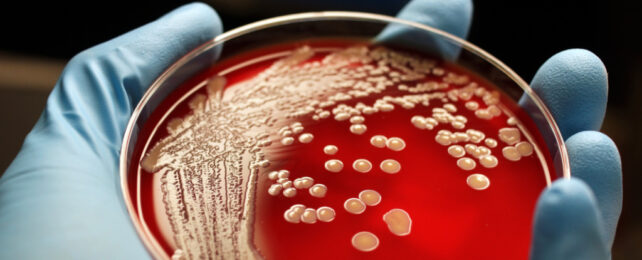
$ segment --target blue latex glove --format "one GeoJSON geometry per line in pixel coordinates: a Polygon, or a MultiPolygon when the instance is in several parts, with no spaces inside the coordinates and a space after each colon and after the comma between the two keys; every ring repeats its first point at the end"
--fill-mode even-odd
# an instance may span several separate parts
{"type": "MultiPolygon", "coordinates": [[[[622,205],[622,177],[620,157],[615,144],[605,135],[597,131],[601,126],[606,109],[608,85],[606,69],[599,58],[589,51],[580,49],[572,49],[556,54],[543,64],[531,82],[531,86],[547,105],[554,116],[566,141],[573,178],[559,180],[543,192],[538,201],[535,215],[531,259],[539,260],[608,259],[622,205]]],[[[465,39],[470,25],[473,7],[470,0],[416,0],[411,2],[402,9],[398,17],[432,26],[465,39]]]]}
{"type": "Polygon", "coordinates": [[[151,257],[139,239],[124,205],[120,190],[118,169],[119,151],[126,126],[133,109],[147,88],[169,65],[188,52],[221,32],[221,23],[216,13],[204,4],[192,4],[180,8],[149,24],[78,54],[67,65],[49,98],[44,112],[32,131],[27,137],[19,154],[0,180],[0,259],[147,259],[151,257]]]}
{"type": "MultiPolygon", "coordinates": [[[[191,49],[220,33],[220,20],[210,8],[198,4],[183,7],[148,25],[84,52],[72,59],[50,97],[45,112],[25,141],[21,152],[0,181],[0,246],[0,259],[48,258],[111,259],[140,259],[149,257],[136,235],[120,196],[118,176],[118,152],[126,124],[133,108],[147,87],[168,65],[191,49]]],[[[595,200],[590,189],[580,181],[559,181],[544,193],[538,205],[534,235],[533,259],[587,259],[585,245],[598,245],[592,256],[606,255],[611,243],[621,204],[621,172],[616,148],[607,136],[589,132],[573,135],[568,141],[574,176],[585,178],[600,199],[595,200]]],[[[544,99],[552,108],[557,120],[570,123],[560,124],[565,134],[573,134],[577,131],[595,129],[601,124],[606,100],[606,75],[600,60],[584,51],[575,51],[587,55],[589,61],[555,57],[541,68],[532,84],[544,99]],[[579,107],[565,101],[569,93],[595,97],[579,107]],[[601,109],[596,112],[589,109],[596,106],[601,109]],[[603,74],[595,74],[595,66],[603,74]]],[[[417,0],[408,4],[400,13],[400,17],[436,27],[465,38],[471,20],[472,4],[464,0],[449,1],[417,0]]]]}

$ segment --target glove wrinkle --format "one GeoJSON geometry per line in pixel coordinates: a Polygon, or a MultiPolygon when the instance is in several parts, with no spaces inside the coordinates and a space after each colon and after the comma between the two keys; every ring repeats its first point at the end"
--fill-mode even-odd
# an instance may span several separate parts
{"type": "MultiPolygon", "coordinates": [[[[608,81],[605,67],[599,57],[587,50],[581,49],[569,49],[556,54],[547,60],[539,69],[531,82],[531,87],[544,102],[556,120],[562,134],[565,139],[578,132],[586,130],[599,130],[604,119],[607,101],[608,81]]],[[[528,111],[535,106],[524,96],[519,103],[528,111]]]]}

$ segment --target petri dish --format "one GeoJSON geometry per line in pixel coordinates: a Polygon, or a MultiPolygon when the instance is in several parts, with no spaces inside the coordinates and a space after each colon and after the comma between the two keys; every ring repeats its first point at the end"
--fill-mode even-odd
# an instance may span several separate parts
{"type": "Polygon", "coordinates": [[[353,12],[312,12],[275,17],[231,30],[196,48],[174,63],[151,85],[135,109],[126,130],[120,158],[121,185],[126,206],[139,235],[154,259],[234,258],[411,258],[462,259],[528,258],[533,210],[539,193],[555,179],[571,177],[564,141],[551,114],[525,81],[499,60],[467,41],[428,26],[383,15],[353,12]]]}

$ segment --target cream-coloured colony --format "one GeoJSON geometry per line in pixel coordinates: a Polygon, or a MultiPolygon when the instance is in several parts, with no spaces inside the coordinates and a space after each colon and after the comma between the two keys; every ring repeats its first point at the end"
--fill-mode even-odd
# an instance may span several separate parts
{"type": "MultiPolygon", "coordinates": [[[[429,108],[433,99],[444,104],[411,117],[409,122],[417,129],[427,131],[442,127],[434,136],[436,143],[448,147],[445,151],[464,172],[475,169],[477,162],[485,168],[495,168],[501,162],[490,150],[500,145],[494,134],[466,128],[469,118],[457,113],[463,108],[472,112],[478,120],[490,120],[507,113],[500,102],[498,92],[490,91],[462,76],[437,67],[437,62],[378,47],[357,46],[333,51],[320,61],[304,63],[314,54],[314,49],[303,47],[291,52],[254,78],[227,89],[223,96],[224,75],[215,77],[204,84],[208,96],[197,94],[189,103],[193,112],[185,117],[172,119],[168,126],[169,136],[147,151],[141,162],[142,169],[159,175],[165,212],[173,231],[171,245],[177,248],[175,255],[183,259],[209,258],[253,258],[260,257],[250,241],[256,185],[260,169],[270,167],[269,153],[275,143],[284,147],[312,143],[315,136],[311,133],[304,133],[306,125],[318,120],[334,120],[348,124],[348,132],[363,136],[368,130],[366,117],[396,109],[419,110],[429,108]],[[346,105],[346,101],[379,95],[371,105],[360,102],[353,106],[346,105]],[[443,82],[424,80],[428,77],[441,77],[443,82]],[[472,97],[479,97],[484,102],[473,101],[472,97]],[[198,156],[208,150],[208,157],[198,156]],[[360,62],[363,66],[347,67],[360,62]],[[399,91],[394,96],[389,90],[399,91]]],[[[323,199],[329,188],[305,175],[291,180],[290,172],[284,169],[267,172],[267,178],[275,182],[266,190],[269,195],[291,199],[297,197],[297,190],[307,189],[310,196],[323,199]]],[[[509,116],[506,127],[499,130],[497,138],[505,144],[500,150],[507,161],[516,161],[537,151],[529,136],[516,118],[509,116]],[[529,139],[522,141],[522,133],[529,139]]],[[[316,209],[295,204],[284,212],[285,222],[310,224],[333,221],[337,213],[331,207],[323,206],[316,209]]],[[[382,217],[392,234],[401,236],[411,233],[411,217],[404,209],[393,209],[382,217]]],[[[343,206],[349,213],[358,214],[368,206],[377,206],[381,200],[381,194],[373,190],[363,190],[357,198],[348,198],[343,206]]],[[[407,144],[402,138],[373,135],[369,140],[372,146],[402,153],[407,144]]],[[[379,239],[372,232],[360,231],[352,237],[352,246],[363,252],[375,250],[379,245],[379,239]]],[[[485,190],[491,182],[484,174],[474,173],[465,180],[473,190],[485,190]]],[[[378,166],[382,173],[396,174],[402,171],[400,158],[382,160],[378,166]]],[[[372,164],[366,157],[353,162],[353,170],[365,173],[372,170],[372,164]]],[[[337,173],[343,171],[343,162],[329,157],[324,166],[327,171],[337,173]]],[[[334,145],[326,145],[322,151],[327,155],[335,155],[339,149],[334,145]]]]}

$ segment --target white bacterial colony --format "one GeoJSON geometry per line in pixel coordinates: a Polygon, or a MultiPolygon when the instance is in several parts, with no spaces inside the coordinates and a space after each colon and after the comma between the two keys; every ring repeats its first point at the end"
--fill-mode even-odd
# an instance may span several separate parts
{"type": "Polygon", "coordinates": [[[335,159],[331,159],[331,160],[326,161],[325,165],[325,169],[328,171],[336,173],[341,171],[343,168],[343,162],[339,160],[335,159]]]}
{"type": "Polygon", "coordinates": [[[328,145],[324,147],[324,153],[328,155],[333,155],[337,153],[338,151],[338,150],[337,146],[333,145],[328,145]]]}
{"type": "MultiPolygon", "coordinates": [[[[403,155],[413,144],[398,136],[387,136],[375,133],[368,125],[371,116],[399,109],[410,112],[407,124],[399,127],[414,127],[412,131],[422,131],[452,159],[462,177],[462,185],[468,185],[473,192],[489,189],[491,174],[477,173],[539,153],[529,134],[517,119],[509,115],[500,98],[500,92],[478,85],[467,77],[438,66],[438,62],[379,47],[356,46],[330,52],[319,61],[310,61],[316,52],[312,48],[302,47],[277,60],[255,77],[239,83],[223,91],[226,81],[223,75],[214,77],[204,84],[208,95],[197,94],[188,101],[193,112],[182,118],[174,118],[167,124],[169,135],[149,149],[141,161],[142,169],[160,175],[162,199],[171,228],[173,240],[181,259],[245,259],[262,258],[251,242],[255,200],[267,194],[257,194],[259,174],[265,174],[270,183],[266,193],[276,199],[286,199],[296,203],[297,196],[310,196],[322,202],[330,188],[301,173],[277,168],[278,159],[270,158],[281,149],[316,144],[314,124],[326,120],[340,122],[350,137],[371,136],[365,146],[387,153],[390,157],[380,161],[364,158],[344,162],[334,157],[340,148],[330,143],[315,151],[326,158],[322,169],[325,175],[339,176],[347,171],[365,175],[386,173],[393,178],[407,174],[402,169],[403,155]],[[487,133],[468,127],[471,122],[487,122],[499,117],[507,117],[506,126],[497,133],[487,133]],[[475,115],[466,118],[465,113],[475,115]]],[[[294,224],[315,224],[332,221],[337,217],[334,209],[329,206],[314,208],[295,204],[284,210],[282,221],[294,224]]],[[[383,194],[371,189],[364,189],[355,197],[346,198],[342,207],[351,215],[358,215],[381,202],[383,194]]],[[[382,215],[383,223],[396,237],[411,234],[412,220],[407,210],[395,208],[382,215]]],[[[357,251],[370,252],[381,246],[378,237],[371,232],[357,230],[350,243],[357,251]]]]}
{"type": "Polygon", "coordinates": [[[353,169],[357,171],[362,173],[366,173],[370,171],[372,168],[372,164],[366,159],[358,159],[354,161],[353,165],[353,169]]]}
{"type": "Polygon", "coordinates": [[[385,136],[379,135],[374,135],[370,140],[371,145],[378,148],[382,148],[386,147],[387,139],[385,136]]]}
{"type": "Polygon", "coordinates": [[[368,206],[374,206],[378,205],[381,201],[382,197],[381,196],[377,191],[368,189],[369,190],[364,190],[359,193],[359,197],[358,197],[362,202],[368,206]]]}
{"type": "Polygon", "coordinates": [[[380,169],[384,172],[390,174],[394,174],[398,173],[401,169],[401,164],[397,161],[393,159],[386,159],[382,161],[380,165],[380,169]]]}
{"type": "Polygon", "coordinates": [[[311,187],[310,187],[309,191],[310,195],[314,197],[321,198],[325,197],[325,196],[327,192],[327,188],[325,185],[321,184],[316,184],[311,187]]]}
{"type": "Polygon", "coordinates": [[[357,233],[352,237],[351,242],[354,248],[360,251],[367,252],[369,252],[375,250],[379,245],[379,241],[378,237],[374,234],[370,232],[366,231],[362,231],[357,233]]]}
{"type": "Polygon", "coordinates": [[[380,203],[382,198],[380,194],[374,190],[368,189],[360,192],[357,198],[351,198],[347,199],[344,203],[344,209],[349,213],[357,215],[362,213],[366,210],[366,206],[375,206],[380,203]]]}
{"type": "Polygon", "coordinates": [[[467,177],[466,181],[469,186],[473,189],[478,190],[483,190],[487,189],[490,185],[490,180],[485,175],[481,174],[472,174],[467,177]]]}
{"type": "Polygon", "coordinates": [[[297,196],[297,190],[303,190],[308,189],[309,194],[315,197],[324,197],[327,191],[327,187],[323,184],[315,183],[314,179],[308,176],[297,178],[293,180],[289,179],[290,172],[284,169],[279,171],[273,171],[268,174],[268,179],[275,181],[268,189],[268,193],[273,196],[277,196],[280,194],[287,198],[291,198],[297,196]]]}
{"type": "Polygon", "coordinates": [[[392,209],[383,215],[383,220],[387,225],[390,232],[398,236],[405,236],[410,234],[411,232],[412,221],[408,213],[402,209],[392,209]]]}
{"type": "Polygon", "coordinates": [[[345,210],[350,213],[353,214],[360,214],[364,212],[366,208],[366,204],[358,198],[350,198],[345,201],[344,206],[345,210]]]}
{"type": "Polygon", "coordinates": [[[397,137],[390,137],[392,138],[388,138],[386,142],[386,147],[391,150],[396,151],[400,151],[404,149],[406,145],[404,141],[401,138],[397,137]]]}
{"type": "Polygon", "coordinates": [[[295,224],[301,223],[310,224],[314,224],[318,221],[323,222],[331,222],[335,217],[336,213],[332,208],[325,206],[320,207],[316,209],[307,207],[301,204],[294,204],[289,209],[284,212],[284,217],[285,221],[295,224]]]}

